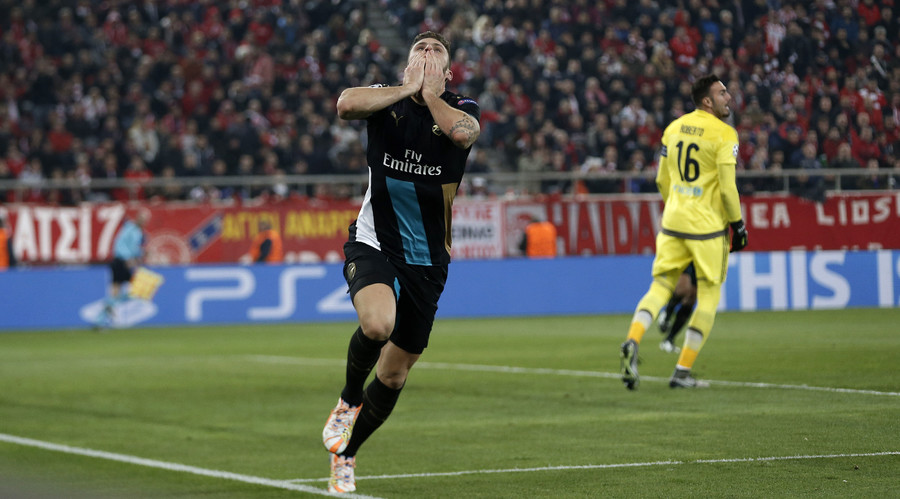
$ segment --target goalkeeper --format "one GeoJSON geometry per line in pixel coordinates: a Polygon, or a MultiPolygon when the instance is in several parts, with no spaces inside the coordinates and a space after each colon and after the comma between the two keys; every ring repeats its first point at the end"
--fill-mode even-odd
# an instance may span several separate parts
{"type": "Polygon", "coordinates": [[[724,121],[731,113],[730,104],[732,97],[716,75],[706,75],[692,84],[692,99],[697,109],[672,122],[664,131],[656,180],[665,204],[659,233],[656,240],[656,255],[652,268],[653,280],[647,292],[638,303],[629,328],[626,340],[620,347],[623,384],[632,391],[638,387],[638,350],[641,339],[660,311],[671,298],[679,278],[688,265],[693,263],[697,279],[697,296],[696,309],[689,319],[681,352],[668,385],[673,388],[693,388],[709,386],[707,382],[698,380],[691,375],[693,365],[712,328],[727,270],[729,251],[739,251],[747,245],[748,239],[740,209],[740,202],[735,179],[735,168],[739,144],[736,130],[724,121]]]}

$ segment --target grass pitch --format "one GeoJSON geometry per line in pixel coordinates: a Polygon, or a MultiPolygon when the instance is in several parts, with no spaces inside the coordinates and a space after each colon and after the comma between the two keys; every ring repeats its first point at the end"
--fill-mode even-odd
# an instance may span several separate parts
{"type": "MultiPolygon", "coordinates": [[[[707,390],[671,390],[666,383],[677,357],[656,348],[662,335],[650,330],[641,345],[641,389],[629,393],[619,380],[617,351],[629,322],[627,315],[437,321],[429,348],[413,371],[392,417],[360,450],[357,471],[359,495],[391,498],[608,497],[900,497],[900,331],[899,309],[721,314],[693,372],[713,385],[707,390]]],[[[0,497],[255,498],[312,497],[326,489],[327,454],[320,441],[321,428],[341,389],[346,346],[354,324],[333,324],[137,329],[98,333],[89,331],[0,333],[0,497]]]]}

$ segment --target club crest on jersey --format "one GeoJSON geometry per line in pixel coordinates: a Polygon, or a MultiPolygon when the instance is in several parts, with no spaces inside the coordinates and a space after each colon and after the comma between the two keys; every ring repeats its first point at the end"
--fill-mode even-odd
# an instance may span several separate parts
{"type": "Polygon", "coordinates": [[[398,126],[399,126],[399,120],[403,118],[405,116],[397,116],[396,112],[392,110],[391,113],[391,115],[395,121],[395,125],[398,126]]]}
{"type": "Polygon", "coordinates": [[[434,124],[432,127],[432,131],[435,135],[440,136],[442,135],[442,132],[440,128],[437,124],[434,124]]]}

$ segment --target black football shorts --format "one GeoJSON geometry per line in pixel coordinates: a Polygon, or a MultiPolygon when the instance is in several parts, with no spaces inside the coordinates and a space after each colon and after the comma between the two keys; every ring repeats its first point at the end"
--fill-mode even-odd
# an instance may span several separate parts
{"type": "Polygon", "coordinates": [[[112,272],[112,282],[116,284],[122,284],[131,280],[132,276],[132,272],[125,260],[117,257],[110,262],[110,268],[112,272]]]}
{"type": "Polygon", "coordinates": [[[357,291],[369,285],[379,283],[384,284],[393,289],[397,303],[397,310],[394,330],[389,339],[405,351],[415,354],[421,354],[427,346],[437,309],[437,304],[445,285],[448,273],[448,266],[424,266],[412,265],[389,258],[379,250],[361,242],[347,242],[344,246],[345,260],[343,272],[348,285],[351,298],[355,298],[357,291]]]}

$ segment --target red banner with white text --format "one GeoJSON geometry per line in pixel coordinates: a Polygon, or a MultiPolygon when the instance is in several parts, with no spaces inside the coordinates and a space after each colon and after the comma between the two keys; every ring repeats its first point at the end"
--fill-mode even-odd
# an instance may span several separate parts
{"type": "MultiPolygon", "coordinates": [[[[248,252],[260,220],[266,220],[281,233],[286,262],[334,262],[343,260],[342,244],[347,240],[347,228],[358,215],[359,205],[353,202],[339,201],[292,200],[275,204],[256,206],[230,206],[175,204],[147,204],[151,217],[145,228],[148,262],[154,264],[239,262],[248,252]]],[[[110,260],[115,235],[123,222],[141,206],[136,204],[87,204],[77,207],[61,207],[24,204],[0,207],[0,217],[6,212],[12,228],[13,249],[20,261],[33,264],[84,263],[110,260]]]]}
{"type": "MultiPolygon", "coordinates": [[[[159,264],[238,262],[246,255],[260,220],[269,221],[282,235],[286,262],[341,262],[349,225],[358,215],[359,203],[348,201],[292,200],[259,206],[232,206],[177,204],[147,204],[153,216],[146,226],[148,261],[159,264]]],[[[557,225],[560,255],[652,254],[663,208],[661,198],[653,195],[534,200],[457,200],[454,206],[453,237],[453,259],[498,258],[521,255],[518,247],[524,227],[533,216],[546,219],[557,225]]],[[[830,194],[823,204],[787,195],[744,196],[741,207],[750,235],[750,251],[861,249],[900,249],[900,192],[830,194]]],[[[119,226],[141,205],[113,203],[63,207],[27,204],[0,205],[0,216],[9,221],[14,252],[20,261],[30,264],[86,263],[108,261],[119,226]]]]}
{"type": "MultiPolygon", "coordinates": [[[[900,249],[900,192],[877,193],[836,193],[828,195],[824,204],[788,195],[745,196],[742,200],[742,211],[749,233],[749,251],[761,251],[863,249],[900,249]]],[[[661,199],[653,195],[637,195],[632,197],[598,198],[571,200],[549,200],[538,202],[511,202],[505,206],[507,255],[519,255],[517,245],[525,226],[533,214],[556,224],[562,255],[581,255],[644,254],[654,252],[655,236],[659,229],[663,206],[661,199]]]]}

